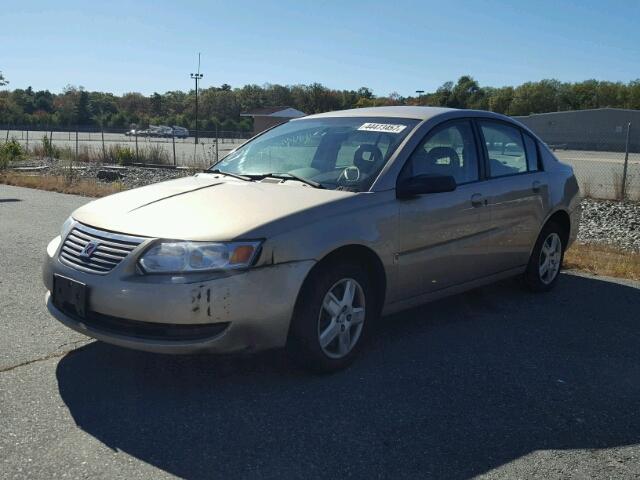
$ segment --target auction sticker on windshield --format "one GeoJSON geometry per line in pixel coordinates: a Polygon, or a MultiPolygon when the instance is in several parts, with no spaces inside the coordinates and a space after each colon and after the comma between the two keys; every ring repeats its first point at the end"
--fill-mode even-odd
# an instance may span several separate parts
{"type": "Polygon", "coordinates": [[[360,131],[383,132],[392,133],[399,133],[403,131],[406,127],[406,125],[391,124],[377,123],[365,123],[357,129],[360,131]]]}

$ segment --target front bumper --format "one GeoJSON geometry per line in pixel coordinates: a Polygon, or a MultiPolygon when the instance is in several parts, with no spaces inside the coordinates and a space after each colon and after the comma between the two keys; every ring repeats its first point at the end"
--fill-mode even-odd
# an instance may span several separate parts
{"type": "Polygon", "coordinates": [[[63,324],[88,336],[124,347],[162,353],[179,353],[255,351],[285,346],[290,321],[299,289],[314,263],[312,260],[260,267],[241,272],[215,274],[196,282],[192,278],[137,274],[135,268],[135,254],[130,255],[108,274],[102,275],[81,272],[60,262],[58,255],[59,247],[50,244],[43,269],[43,281],[47,288],[46,301],[49,312],[63,324]],[[54,273],[85,283],[89,287],[88,309],[95,317],[89,322],[62,311],[53,304],[51,297],[54,273]],[[115,319],[116,324],[139,324],[193,328],[204,333],[186,338],[163,337],[156,332],[152,337],[119,331],[100,324],[100,318],[115,319]]]}

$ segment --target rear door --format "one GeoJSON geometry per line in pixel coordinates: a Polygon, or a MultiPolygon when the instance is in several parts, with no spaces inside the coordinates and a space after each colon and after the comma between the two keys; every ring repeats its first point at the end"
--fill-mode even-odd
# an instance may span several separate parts
{"type": "Polygon", "coordinates": [[[399,249],[397,260],[401,298],[408,298],[472,280],[484,276],[491,268],[486,255],[488,238],[491,234],[491,216],[487,207],[490,191],[486,182],[482,181],[479,150],[472,122],[466,119],[447,122],[430,131],[409,158],[400,175],[400,180],[412,176],[424,174],[453,175],[458,185],[455,191],[422,195],[409,199],[398,200],[399,249]]]}
{"type": "Polygon", "coordinates": [[[491,189],[487,200],[494,232],[488,244],[487,256],[490,262],[492,273],[496,273],[526,265],[544,217],[546,200],[548,193],[548,182],[539,162],[537,144],[533,138],[517,126],[506,122],[490,119],[478,119],[477,123],[482,142],[486,164],[487,184],[491,189]]]}

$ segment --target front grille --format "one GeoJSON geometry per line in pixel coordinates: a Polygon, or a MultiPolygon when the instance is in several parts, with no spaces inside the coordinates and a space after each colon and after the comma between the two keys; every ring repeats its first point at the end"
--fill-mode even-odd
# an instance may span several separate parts
{"type": "Polygon", "coordinates": [[[59,257],[62,262],[73,268],[89,273],[106,274],[114,268],[139,245],[146,239],[142,238],[98,230],[78,223],[67,236],[60,251],[59,257]],[[83,251],[91,241],[97,245],[90,255],[82,255],[83,251]]]}

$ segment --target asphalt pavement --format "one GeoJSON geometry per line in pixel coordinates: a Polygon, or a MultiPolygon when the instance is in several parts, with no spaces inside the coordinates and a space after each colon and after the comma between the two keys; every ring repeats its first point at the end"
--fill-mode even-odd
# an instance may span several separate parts
{"type": "Polygon", "coordinates": [[[329,376],[313,376],[291,367],[282,351],[246,357],[168,356],[129,351],[87,339],[56,323],[46,312],[40,267],[46,244],[72,210],[88,199],[0,185],[0,477],[5,478],[298,478],[449,478],[638,478],[640,474],[640,284],[565,273],[553,293],[536,295],[526,292],[516,280],[510,280],[385,318],[377,324],[358,361],[348,370],[329,376]]]}

